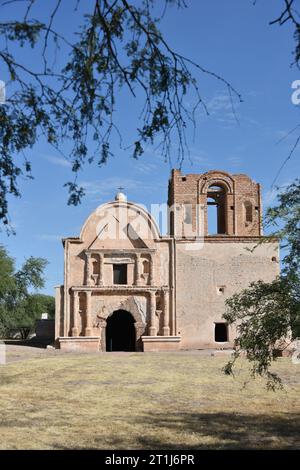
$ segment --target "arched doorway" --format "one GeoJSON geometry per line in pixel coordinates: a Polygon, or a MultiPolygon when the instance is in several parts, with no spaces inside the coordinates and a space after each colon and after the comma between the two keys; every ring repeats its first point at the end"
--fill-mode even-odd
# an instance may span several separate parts
{"type": "Polygon", "coordinates": [[[116,310],[112,315],[107,318],[106,331],[106,351],[135,351],[136,335],[133,316],[128,312],[124,310],[116,310]]]}

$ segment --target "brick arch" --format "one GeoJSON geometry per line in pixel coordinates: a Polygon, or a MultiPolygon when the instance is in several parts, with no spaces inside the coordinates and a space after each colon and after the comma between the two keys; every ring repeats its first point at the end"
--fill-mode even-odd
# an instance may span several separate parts
{"type": "Polygon", "coordinates": [[[135,322],[142,323],[146,323],[146,312],[141,312],[133,296],[131,296],[123,300],[122,299],[111,301],[108,300],[107,305],[103,308],[101,312],[101,317],[106,320],[110,316],[117,310],[124,310],[130,312],[133,317],[135,322]]]}
{"type": "Polygon", "coordinates": [[[230,177],[221,175],[216,175],[212,176],[207,176],[202,177],[199,181],[199,194],[207,194],[209,187],[213,185],[219,186],[223,186],[225,189],[227,194],[233,194],[234,189],[234,185],[233,181],[230,177]]]}
{"type": "Polygon", "coordinates": [[[234,211],[230,208],[234,207],[233,201],[234,193],[234,181],[231,176],[223,172],[213,171],[215,172],[209,172],[201,176],[198,185],[198,202],[204,206],[204,233],[208,235],[209,231],[208,227],[209,223],[208,216],[208,206],[209,186],[218,186],[224,189],[224,193],[217,205],[217,217],[216,221],[217,227],[215,234],[232,235],[234,232],[234,211]]]}

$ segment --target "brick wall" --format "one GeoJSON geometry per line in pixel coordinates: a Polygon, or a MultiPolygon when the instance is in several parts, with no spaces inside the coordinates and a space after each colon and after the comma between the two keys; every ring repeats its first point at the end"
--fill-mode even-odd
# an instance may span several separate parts
{"type": "Polygon", "coordinates": [[[169,183],[169,189],[168,204],[173,215],[170,216],[170,234],[179,237],[184,237],[202,235],[208,235],[208,220],[207,201],[211,191],[212,186],[218,186],[223,192],[224,203],[219,213],[224,219],[224,226],[219,233],[230,235],[243,236],[257,236],[261,235],[261,217],[262,211],[260,193],[260,185],[251,180],[247,175],[241,174],[231,175],[225,172],[213,170],[203,174],[191,174],[183,175],[180,170],[173,170],[171,176],[169,183]],[[191,223],[187,219],[187,215],[191,214],[191,223]]]}

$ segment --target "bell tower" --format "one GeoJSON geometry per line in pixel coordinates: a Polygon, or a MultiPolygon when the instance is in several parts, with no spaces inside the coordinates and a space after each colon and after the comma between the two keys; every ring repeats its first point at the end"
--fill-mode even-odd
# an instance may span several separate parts
{"type": "Polygon", "coordinates": [[[192,174],[182,175],[180,170],[173,170],[169,182],[168,202],[170,214],[170,235],[181,238],[197,237],[202,236],[233,236],[242,237],[262,235],[261,226],[261,218],[262,212],[260,190],[260,185],[251,180],[247,175],[241,174],[231,175],[225,172],[213,170],[203,174],[192,174]],[[216,217],[213,225],[211,221],[211,217],[216,217]]]}

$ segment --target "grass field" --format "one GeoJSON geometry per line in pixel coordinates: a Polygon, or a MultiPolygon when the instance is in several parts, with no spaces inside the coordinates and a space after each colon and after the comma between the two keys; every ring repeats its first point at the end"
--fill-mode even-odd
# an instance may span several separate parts
{"type": "Polygon", "coordinates": [[[198,353],[149,353],[65,354],[55,351],[27,353],[24,347],[24,353],[8,355],[9,364],[0,366],[0,404],[1,410],[0,449],[64,449],[68,448],[145,449],[159,449],[286,448],[300,448],[300,365],[293,364],[289,359],[279,359],[275,368],[284,379],[285,390],[275,393],[266,391],[264,382],[260,380],[251,381],[244,387],[248,375],[246,361],[242,362],[235,380],[223,375],[221,369],[228,358],[205,356],[198,353]]]}

